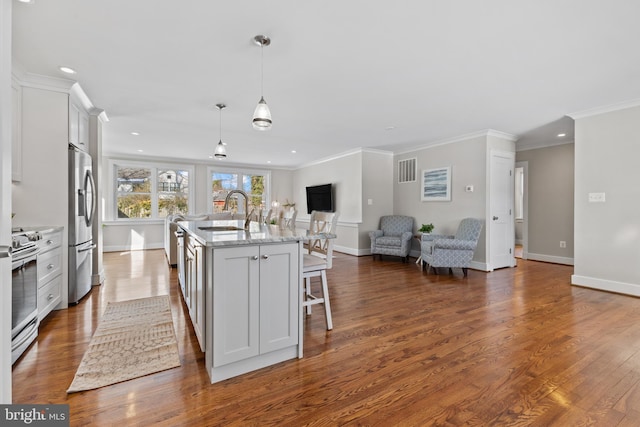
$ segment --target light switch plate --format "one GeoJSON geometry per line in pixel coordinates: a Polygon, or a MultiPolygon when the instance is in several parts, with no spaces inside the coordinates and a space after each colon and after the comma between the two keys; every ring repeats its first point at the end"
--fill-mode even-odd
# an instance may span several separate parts
{"type": "Polygon", "coordinates": [[[605,202],[605,193],[589,193],[588,196],[588,201],[591,203],[600,203],[605,202]]]}

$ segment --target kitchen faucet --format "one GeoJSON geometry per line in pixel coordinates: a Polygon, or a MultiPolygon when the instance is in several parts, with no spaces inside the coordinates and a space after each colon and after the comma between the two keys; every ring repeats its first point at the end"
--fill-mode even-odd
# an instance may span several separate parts
{"type": "Polygon", "coordinates": [[[224,208],[223,206],[223,211],[226,211],[228,207],[228,203],[232,195],[232,194],[236,193],[241,194],[244,198],[244,204],[245,222],[244,226],[245,230],[249,228],[250,218],[250,214],[248,211],[248,195],[242,190],[234,189],[229,191],[225,199],[224,208]]]}

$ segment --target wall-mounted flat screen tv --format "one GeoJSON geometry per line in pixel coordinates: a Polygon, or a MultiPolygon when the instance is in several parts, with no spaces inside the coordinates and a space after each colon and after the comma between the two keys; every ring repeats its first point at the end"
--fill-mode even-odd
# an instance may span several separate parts
{"type": "Polygon", "coordinates": [[[307,207],[308,214],[315,210],[316,211],[334,212],[334,201],[332,188],[332,184],[323,184],[325,185],[310,186],[306,187],[307,207]]]}

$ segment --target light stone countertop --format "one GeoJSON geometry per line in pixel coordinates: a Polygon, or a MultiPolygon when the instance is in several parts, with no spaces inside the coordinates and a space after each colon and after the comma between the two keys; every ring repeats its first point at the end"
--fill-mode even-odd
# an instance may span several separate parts
{"type": "Polygon", "coordinates": [[[42,226],[17,226],[12,228],[12,233],[23,232],[38,232],[42,234],[65,230],[63,226],[42,226]]]}
{"type": "Polygon", "coordinates": [[[208,221],[183,221],[177,222],[178,226],[185,231],[196,238],[199,242],[208,247],[219,247],[243,245],[252,245],[293,241],[310,240],[316,238],[335,238],[335,234],[324,233],[311,235],[307,229],[292,229],[271,225],[260,224],[256,222],[251,222],[248,230],[244,230],[244,221],[230,220],[208,221]],[[213,226],[222,227],[237,227],[242,229],[240,230],[208,231],[200,228],[213,226]]]}

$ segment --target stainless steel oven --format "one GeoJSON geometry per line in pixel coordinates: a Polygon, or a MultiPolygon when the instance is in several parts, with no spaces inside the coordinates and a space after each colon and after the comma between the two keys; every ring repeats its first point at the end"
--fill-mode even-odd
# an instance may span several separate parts
{"type": "Polygon", "coordinates": [[[31,236],[21,234],[12,236],[13,251],[12,256],[12,339],[11,351],[12,365],[37,337],[39,322],[38,318],[37,303],[38,284],[37,279],[37,256],[39,249],[31,236]]]}

